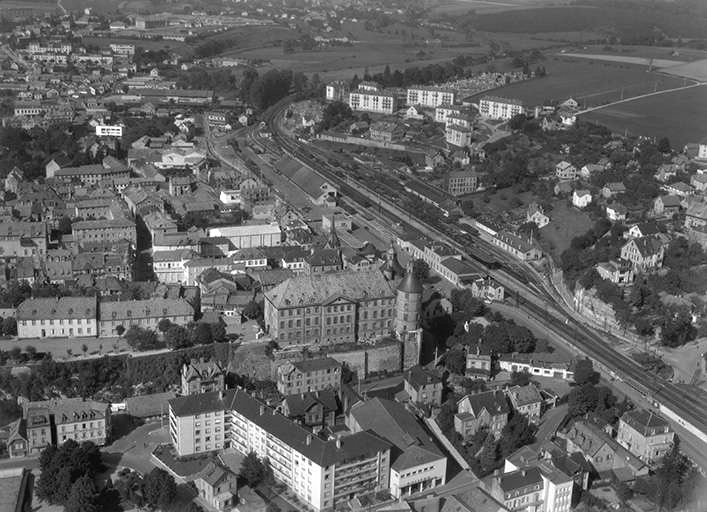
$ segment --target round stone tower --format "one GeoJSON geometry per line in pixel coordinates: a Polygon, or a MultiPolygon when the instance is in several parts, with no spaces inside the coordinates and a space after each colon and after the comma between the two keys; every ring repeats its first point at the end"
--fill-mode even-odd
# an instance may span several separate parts
{"type": "Polygon", "coordinates": [[[420,326],[420,321],[423,289],[421,283],[414,275],[411,264],[408,268],[406,275],[397,287],[396,307],[395,330],[400,336],[403,333],[417,330],[420,326]]]}

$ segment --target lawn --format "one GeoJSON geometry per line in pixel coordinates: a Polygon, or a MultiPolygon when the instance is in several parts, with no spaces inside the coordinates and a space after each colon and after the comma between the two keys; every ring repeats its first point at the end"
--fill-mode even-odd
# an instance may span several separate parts
{"type": "MultiPolygon", "coordinates": [[[[683,86],[683,79],[654,72],[647,72],[647,66],[642,66],[578,58],[568,58],[556,56],[546,60],[541,64],[546,68],[547,76],[513,84],[493,90],[490,94],[519,99],[531,105],[541,104],[555,100],[563,100],[573,96],[583,106],[594,106],[621,99],[622,93],[625,98],[659,90],[683,86]]],[[[483,96],[484,92],[476,97],[483,96]]]]}
{"type": "Polygon", "coordinates": [[[605,125],[615,132],[655,137],[668,136],[673,146],[679,148],[690,142],[700,141],[707,136],[707,125],[705,125],[705,112],[707,112],[707,86],[700,86],[692,88],[639,99],[600,109],[581,116],[584,119],[605,125]]]}
{"type": "Polygon", "coordinates": [[[572,239],[577,235],[585,233],[593,224],[588,214],[577,209],[571,206],[566,199],[556,200],[553,204],[553,210],[547,213],[551,219],[549,224],[540,230],[540,241],[543,249],[549,251],[554,261],[558,261],[561,253],[568,248],[572,239]]]}

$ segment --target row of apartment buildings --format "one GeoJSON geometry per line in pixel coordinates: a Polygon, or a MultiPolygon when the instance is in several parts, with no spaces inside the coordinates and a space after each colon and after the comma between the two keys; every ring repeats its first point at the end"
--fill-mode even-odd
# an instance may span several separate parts
{"type": "Polygon", "coordinates": [[[185,299],[172,299],[158,298],[146,300],[114,301],[100,300],[94,297],[64,297],[60,298],[31,298],[24,301],[18,306],[16,314],[19,338],[46,338],[76,336],[93,336],[102,337],[115,336],[121,329],[126,330],[132,325],[155,330],[160,320],[167,319],[178,325],[185,325],[194,320],[194,309],[185,299]]]}

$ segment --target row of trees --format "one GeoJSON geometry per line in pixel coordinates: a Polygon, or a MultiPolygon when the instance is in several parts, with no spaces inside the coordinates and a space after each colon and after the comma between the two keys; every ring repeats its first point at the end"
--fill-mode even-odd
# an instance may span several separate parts
{"type": "Polygon", "coordinates": [[[226,338],[226,330],[223,322],[212,323],[200,322],[192,322],[185,327],[171,322],[167,319],[162,319],[158,324],[158,330],[162,336],[162,340],[155,331],[137,326],[132,326],[126,330],[122,326],[118,326],[116,330],[134,350],[142,351],[151,350],[167,347],[171,349],[178,349],[207,344],[224,342],[226,338]]]}

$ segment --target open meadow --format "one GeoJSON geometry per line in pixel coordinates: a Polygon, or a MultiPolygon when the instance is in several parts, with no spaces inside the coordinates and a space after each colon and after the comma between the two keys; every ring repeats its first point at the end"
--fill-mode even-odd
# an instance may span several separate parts
{"type": "Polygon", "coordinates": [[[602,124],[617,132],[656,137],[668,136],[674,148],[679,148],[688,143],[703,140],[707,135],[707,127],[705,113],[707,109],[707,85],[643,98],[596,110],[581,116],[582,119],[602,124]]]}
{"type": "Polygon", "coordinates": [[[593,60],[581,58],[569,58],[554,56],[541,63],[546,68],[547,76],[513,84],[493,90],[489,94],[519,99],[531,105],[535,105],[553,101],[561,101],[571,97],[577,100],[581,107],[589,107],[603,104],[625,98],[660,90],[675,88],[684,85],[684,79],[655,72],[648,72],[647,67],[628,64],[593,60]]]}

